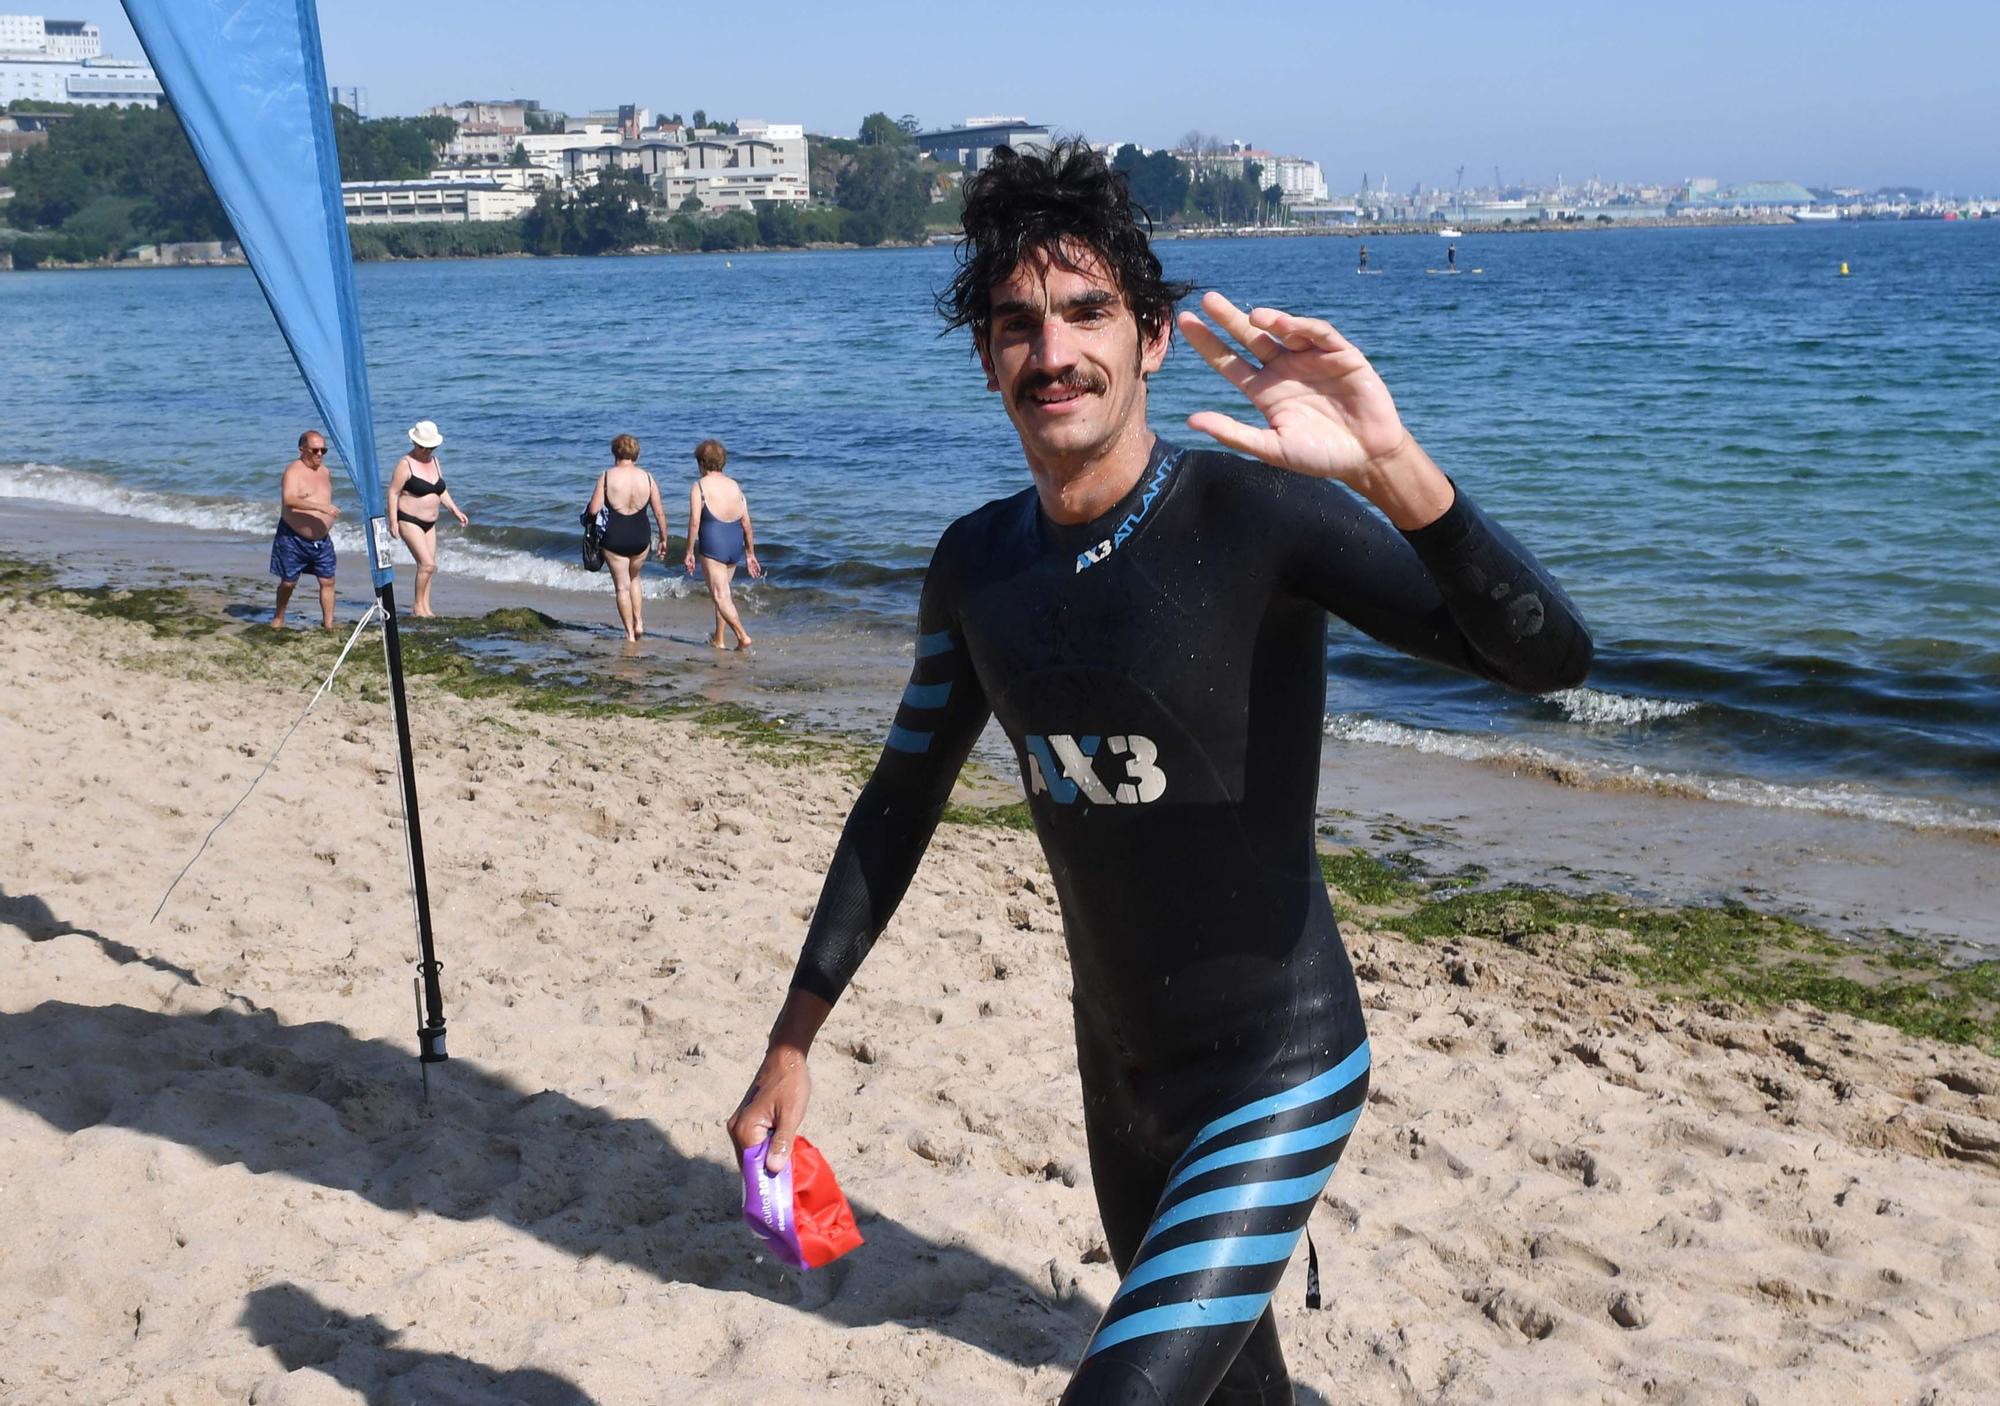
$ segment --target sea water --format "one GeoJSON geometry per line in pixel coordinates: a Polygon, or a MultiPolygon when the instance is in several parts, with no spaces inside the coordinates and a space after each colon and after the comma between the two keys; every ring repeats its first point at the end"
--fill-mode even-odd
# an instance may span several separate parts
{"type": "MultiPolygon", "coordinates": [[[[1451,276],[1437,237],[1368,238],[1375,277],[1355,277],[1356,242],[1345,238],[1174,240],[1158,246],[1169,273],[1238,300],[1330,318],[1372,357],[1415,434],[1460,484],[1549,564],[1591,623],[1599,651],[1588,688],[1532,700],[1403,659],[1336,625],[1328,641],[1328,735],[1362,744],[1506,758],[1732,799],[1988,830],[2000,821],[2000,221],[1465,235],[1451,276]]],[[[959,513],[1026,485],[1018,444],[960,334],[940,338],[933,299],[955,267],[949,248],[909,250],[373,264],[358,269],[384,475],[416,419],[439,422],[450,488],[475,525],[440,532],[448,572],[602,595],[576,562],[574,524],[616,433],[637,434],[680,536],[695,441],[720,437],[749,496],[767,579],[738,591],[756,634],[824,638],[892,666],[906,655],[923,568],[941,529],[959,513]]],[[[224,532],[268,532],[280,469],[315,414],[247,269],[27,272],[0,276],[0,493],[224,532]]],[[[1200,359],[1178,344],[1151,389],[1155,428],[1184,442],[1186,414],[1240,403],[1200,359]]],[[[358,552],[358,511],[341,480],[344,549],[358,552]]],[[[687,591],[677,569],[653,574],[653,591],[687,591]]]]}

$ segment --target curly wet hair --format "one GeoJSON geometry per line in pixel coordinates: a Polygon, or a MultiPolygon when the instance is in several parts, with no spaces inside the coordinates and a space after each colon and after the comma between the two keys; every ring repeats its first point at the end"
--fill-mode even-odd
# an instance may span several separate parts
{"type": "Polygon", "coordinates": [[[1004,146],[993,149],[989,164],[966,181],[957,274],[935,300],[948,331],[970,326],[977,342],[984,343],[990,329],[992,288],[1032,255],[1044,254],[1057,266],[1076,273],[1078,250],[1089,250],[1107,265],[1139,327],[1142,340],[1149,340],[1170,322],[1176,303],[1193,289],[1190,283],[1167,280],[1150,244],[1152,217],[1132,200],[1126,176],[1112,169],[1099,152],[1078,140],[1060,140],[1044,152],[1018,153],[1004,146]]]}

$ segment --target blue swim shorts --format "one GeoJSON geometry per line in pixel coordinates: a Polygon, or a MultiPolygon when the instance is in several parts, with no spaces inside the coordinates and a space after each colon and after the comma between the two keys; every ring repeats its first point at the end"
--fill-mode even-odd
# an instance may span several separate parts
{"type": "Polygon", "coordinates": [[[302,573],[331,581],[336,575],[335,550],[330,538],[308,539],[281,520],[273,540],[270,557],[269,572],[287,583],[295,582],[302,573]]]}

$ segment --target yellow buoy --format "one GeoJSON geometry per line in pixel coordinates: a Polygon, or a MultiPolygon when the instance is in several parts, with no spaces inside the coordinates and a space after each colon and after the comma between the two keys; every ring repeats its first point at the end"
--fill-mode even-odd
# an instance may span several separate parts
{"type": "Polygon", "coordinates": [[[1840,264],[1840,276],[1845,277],[1850,276],[1850,272],[1848,263],[1844,261],[1840,264]]]}

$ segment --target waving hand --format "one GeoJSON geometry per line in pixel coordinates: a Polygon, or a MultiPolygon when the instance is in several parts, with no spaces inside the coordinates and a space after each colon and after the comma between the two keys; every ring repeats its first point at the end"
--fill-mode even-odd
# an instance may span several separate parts
{"type": "Polygon", "coordinates": [[[1388,389],[1362,353],[1327,322],[1263,307],[1246,314],[1218,292],[1210,292],[1202,298],[1202,310],[1243,349],[1235,350],[1196,313],[1182,312],[1177,323],[1189,342],[1217,372],[1238,388],[1267,422],[1262,428],[1212,410],[1191,416],[1188,425],[1230,449],[1309,476],[1337,478],[1353,486],[1365,469],[1402,451],[1410,441],[1388,389]]]}

